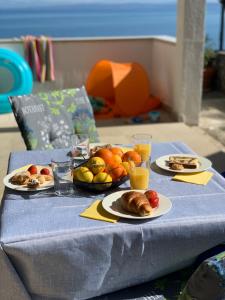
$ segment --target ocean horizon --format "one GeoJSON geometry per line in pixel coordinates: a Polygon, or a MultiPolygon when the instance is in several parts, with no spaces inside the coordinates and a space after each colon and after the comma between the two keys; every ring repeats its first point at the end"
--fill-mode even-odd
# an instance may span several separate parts
{"type": "MultiPolygon", "coordinates": [[[[105,37],[140,36],[167,35],[176,37],[176,3],[171,3],[163,4],[143,3],[139,4],[135,3],[110,4],[98,3],[89,3],[87,4],[48,5],[36,7],[36,6],[26,8],[20,7],[1,8],[0,29],[0,38],[19,38],[26,35],[45,35],[53,37],[79,38],[80,37],[105,37]]],[[[220,19],[220,7],[219,3],[208,3],[206,8],[205,33],[209,38],[214,48],[218,48],[220,19]]]]}

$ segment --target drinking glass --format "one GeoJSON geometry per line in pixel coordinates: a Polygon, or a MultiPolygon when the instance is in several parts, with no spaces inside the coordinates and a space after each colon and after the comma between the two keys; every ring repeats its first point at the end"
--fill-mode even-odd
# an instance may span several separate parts
{"type": "Polygon", "coordinates": [[[54,182],[54,186],[56,195],[61,196],[66,196],[71,195],[74,193],[73,184],[73,173],[72,168],[73,168],[72,164],[72,160],[70,159],[66,161],[62,161],[51,159],[51,164],[53,172],[54,182]]]}
{"type": "Polygon", "coordinates": [[[149,161],[143,161],[140,166],[135,166],[131,167],[129,174],[130,179],[130,183],[131,189],[134,189],[147,190],[149,186],[149,180],[150,172],[149,161]]]}
{"type": "Polygon", "coordinates": [[[140,133],[132,135],[131,140],[134,151],[136,151],[141,157],[141,163],[138,165],[132,165],[129,175],[130,177],[130,184],[132,189],[139,189],[144,190],[148,189],[149,185],[150,169],[151,144],[152,136],[148,134],[145,134],[140,133]]]}
{"type": "Polygon", "coordinates": [[[146,162],[150,160],[151,152],[151,146],[152,136],[148,134],[145,134],[140,133],[132,135],[131,140],[134,150],[140,154],[142,161],[142,162],[146,162]]]}
{"type": "Polygon", "coordinates": [[[89,155],[89,135],[87,134],[75,134],[71,135],[71,143],[72,147],[71,151],[72,157],[80,156],[84,157],[88,157],[89,155]]]}

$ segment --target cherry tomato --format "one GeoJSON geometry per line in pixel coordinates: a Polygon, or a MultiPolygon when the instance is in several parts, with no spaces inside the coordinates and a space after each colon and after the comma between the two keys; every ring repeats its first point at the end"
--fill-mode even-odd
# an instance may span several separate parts
{"type": "Polygon", "coordinates": [[[149,201],[152,208],[154,208],[158,207],[159,203],[159,198],[158,197],[154,197],[155,198],[151,198],[149,201]]]}
{"type": "Polygon", "coordinates": [[[37,174],[37,167],[35,165],[31,165],[28,169],[28,171],[29,171],[31,175],[36,174],[37,174]]]}
{"type": "Polygon", "coordinates": [[[50,174],[50,170],[48,168],[45,168],[41,169],[40,173],[43,175],[49,175],[50,174]]]}
{"type": "Polygon", "coordinates": [[[145,195],[148,199],[150,202],[150,199],[157,197],[158,197],[157,192],[153,190],[149,190],[145,192],[145,195]]]}

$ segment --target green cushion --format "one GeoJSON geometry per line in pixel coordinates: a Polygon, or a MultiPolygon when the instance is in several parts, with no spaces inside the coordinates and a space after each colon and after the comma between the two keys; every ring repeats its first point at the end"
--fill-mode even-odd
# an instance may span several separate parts
{"type": "Polygon", "coordinates": [[[84,87],[77,89],[69,89],[19,96],[11,97],[10,99],[15,117],[28,150],[42,149],[65,148],[69,146],[70,140],[70,135],[76,133],[88,133],[90,138],[90,142],[98,142],[99,140],[92,108],[84,87]]]}

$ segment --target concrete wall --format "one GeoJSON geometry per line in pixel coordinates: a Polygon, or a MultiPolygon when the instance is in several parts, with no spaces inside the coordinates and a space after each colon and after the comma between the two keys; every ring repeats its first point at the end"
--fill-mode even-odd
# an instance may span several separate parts
{"type": "MultiPolygon", "coordinates": [[[[53,42],[55,62],[56,78],[56,82],[48,82],[43,84],[35,83],[34,92],[56,89],[68,88],[76,86],[80,86],[85,83],[88,73],[97,61],[103,59],[109,59],[118,62],[138,62],[143,66],[149,75],[151,86],[151,92],[161,98],[163,103],[176,112],[178,105],[174,102],[175,86],[175,63],[176,43],[174,38],[168,37],[136,37],[132,38],[85,39],[54,39],[53,42]]],[[[23,55],[23,46],[21,40],[0,40],[0,47],[11,49],[23,55]]]]}
{"type": "Polygon", "coordinates": [[[179,0],[177,3],[177,36],[176,59],[177,57],[176,72],[177,76],[175,81],[177,85],[176,88],[176,107],[178,108],[180,120],[189,125],[198,125],[200,112],[201,108],[202,92],[203,59],[205,34],[204,29],[205,5],[205,0],[179,0]]]}

